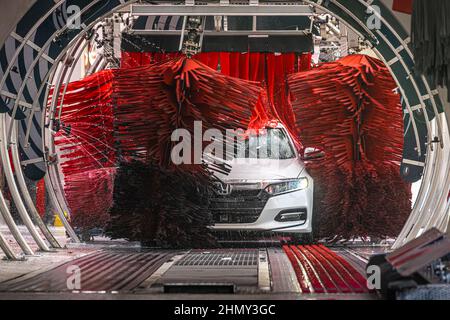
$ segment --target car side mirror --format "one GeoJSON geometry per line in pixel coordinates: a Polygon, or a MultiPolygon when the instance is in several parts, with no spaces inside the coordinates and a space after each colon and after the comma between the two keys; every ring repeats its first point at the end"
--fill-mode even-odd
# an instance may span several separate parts
{"type": "Polygon", "coordinates": [[[304,149],[304,150],[302,159],[305,161],[309,161],[323,158],[325,157],[325,153],[322,149],[315,147],[308,147],[304,149]]]}

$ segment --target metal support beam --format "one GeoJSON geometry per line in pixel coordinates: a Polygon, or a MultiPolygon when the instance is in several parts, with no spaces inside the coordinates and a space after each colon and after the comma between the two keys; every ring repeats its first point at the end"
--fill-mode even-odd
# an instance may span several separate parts
{"type": "Polygon", "coordinates": [[[131,14],[137,16],[309,16],[313,15],[313,11],[311,7],[307,5],[226,5],[222,4],[200,5],[189,6],[183,5],[174,5],[166,4],[162,5],[140,4],[131,5],[131,14]]]}
{"type": "MultiPolygon", "coordinates": [[[[11,260],[19,260],[19,258],[14,252],[6,240],[0,232],[0,249],[5,253],[6,257],[7,258],[11,260]]],[[[0,196],[1,198],[1,194],[0,196]]]]}
{"type": "MultiPolygon", "coordinates": [[[[18,170],[16,169],[15,174],[16,180],[22,196],[23,201],[27,208],[30,217],[38,228],[40,229],[42,233],[49,243],[52,248],[61,248],[61,246],[41,218],[34,204],[30,194],[26,185],[25,179],[22,170],[18,170]]],[[[10,146],[12,160],[15,168],[20,168],[24,164],[20,160],[17,143],[17,136],[18,134],[17,125],[13,132],[12,141],[11,148],[10,146]]],[[[41,158],[37,160],[45,161],[41,158]]]]}
{"type": "Polygon", "coordinates": [[[9,99],[17,101],[17,104],[22,107],[29,108],[27,109],[32,109],[32,105],[24,101],[18,100],[17,99],[17,95],[14,94],[4,90],[2,90],[1,89],[0,94],[9,99]]]}
{"type": "MultiPolygon", "coordinates": [[[[267,30],[253,31],[249,30],[237,31],[221,31],[219,32],[210,30],[204,30],[204,36],[241,36],[296,36],[306,35],[310,32],[302,30],[267,30]]],[[[136,35],[145,35],[168,36],[172,36],[181,34],[179,30],[163,30],[165,31],[142,29],[132,29],[129,33],[136,35]]]]}
{"type": "MultiPolygon", "coordinates": [[[[6,238],[3,235],[1,229],[0,232],[0,249],[5,255],[6,259],[13,260],[19,260],[19,258],[12,249],[6,238]]],[[[3,177],[3,173],[1,169],[1,163],[0,165],[0,203],[2,203],[4,202],[3,196],[1,191],[3,188],[4,184],[3,177]]],[[[2,205],[0,204],[0,227],[4,224],[4,222],[2,218],[2,205]]]]}
{"type": "MultiPolygon", "coordinates": [[[[33,49],[38,52],[42,50],[41,48],[34,43],[29,40],[28,39],[25,43],[33,49]]],[[[20,42],[26,41],[21,36],[14,32],[12,32],[11,35],[13,38],[20,42]]],[[[52,64],[54,63],[54,60],[46,54],[43,54],[42,57],[46,60],[52,64]]]]}
{"type": "Polygon", "coordinates": [[[57,213],[63,225],[67,232],[70,237],[74,242],[79,243],[80,241],[78,237],[68,221],[66,217],[66,211],[61,207],[60,202],[57,198],[56,194],[53,188],[53,183],[50,178],[48,172],[45,177],[45,184],[51,199],[53,205],[57,211],[57,213]]]}
{"type": "MultiPolygon", "coordinates": [[[[66,216],[69,212],[63,193],[61,178],[59,174],[57,166],[54,164],[47,163],[47,173],[45,177],[45,183],[53,205],[56,209],[57,213],[72,241],[79,243],[80,240],[71,226],[66,216]]],[[[44,120],[43,124],[44,130],[44,145],[47,147],[50,154],[54,154],[55,152],[54,136],[52,130],[55,119],[54,116],[56,112],[57,103],[59,94],[59,90],[55,90],[49,108],[48,108],[46,117],[47,121],[44,120]]],[[[49,82],[58,84],[62,79],[61,75],[57,75],[54,80],[57,65],[64,57],[70,49],[79,42],[91,28],[93,28],[96,23],[94,20],[90,25],[83,28],[83,31],[78,34],[59,56],[45,78],[50,79],[49,82]]],[[[48,101],[49,91],[47,89],[45,96],[44,101],[48,101]]],[[[43,82],[39,91],[46,85],[47,80],[43,82]]],[[[119,9],[125,7],[125,2],[117,8],[119,9]]],[[[73,60],[79,60],[79,55],[73,60]]],[[[136,0],[131,0],[127,2],[133,2],[136,0]]],[[[70,75],[72,71],[68,73],[70,75]]]]}
{"type": "MultiPolygon", "coordinates": [[[[20,232],[12,217],[3,195],[3,191],[1,189],[0,192],[0,212],[12,235],[19,245],[23,252],[27,255],[33,255],[34,253],[20,232]]],[[[8,248],[5,249],[8,250],[8,248]]]]}
{"type": "MultiPolygon", "coordinates": [[[[4,172],[8,185],[9,189],[15,205],[22,221],[27,228],[30,234],[40,249],[44,251],[49,251],[49,247],[44,241],[39,234],[32,221],[23,202],[19,191],[15,182],[14,174],[11,167],[11,162],[8,151],[7,147],[7,143],[5,138],[6,134],[7,120],[5,114],[0,114],[0,155],[3,166],[4,172]]],[[[16,128],[14,120],[10,120],[10,125],[16,128]]],[[[31,251],[26,252],[30,247],[25,247],[24,253],[25,251],[27,254],[34,253],[31,251]]]]}
{"type": "Polygon", "coordinates": [[[56,10],[66,1],[64,0],[60,0],[47,12],[42,16],[28,32],[19,46],[20,47],[17,47],[13,57],[10,59],[10,63],[5,71],[2,79],[0,83],[0,89],[2,89],[10,72],[14,65],[14,63],[18,58],[21,52],[29,40],[36,31],[41,24],[56,10]]]}

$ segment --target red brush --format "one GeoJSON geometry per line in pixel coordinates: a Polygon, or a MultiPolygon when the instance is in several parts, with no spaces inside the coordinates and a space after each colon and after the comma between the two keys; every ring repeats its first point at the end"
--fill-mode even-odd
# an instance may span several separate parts
{"type": "MultiPolygon", "coordinates": [[[[115,71],[107,70],[95,74],[77,82],[70,83],[67,88],[62,107],[61,128],[55,137],[55,143],[60,153],[60,165],[64,178],[64,191],[72,215],[71,220],[76,227],[86,228],[103,227],[108,219],[107,213],[112,201],[113,185],[116,161],[116,152],[114,144],[112,103],[111,105],[112,81],[115,71]]],[[[61,102],[61,94],[58,103],[58,106],[61,102]]]]}
{"type": "Polygon", "coordinates": [[[61,117],[61,130],[56,134],[55,143],[59,148],[61,161],[61,167],[65,175],[75,174],[83,172],[87,170],[114,166],[116,162],[116,151],[114,147],[113,124],[113,116],[111,100],[112,88],[112,80],[114,76],[114,72],[110,70],[106,70],[95,74],[82,80],[69,84],[63,103],[63,111],[61,117]]]}
{"type": "Polygon", "coordinates": [[[203,131],[214,128],[223,131],[230,129],[247,128],[253,115],[253,123],[266,118],[263,104],[262,89],[254,83],[226,76],[197,61],[185,58],[179,58],[137,68],[119,70],[114,81],[114,96],[116,134],[120,149],[125,160],[135,159],[143,161],[156,160],[165,168],[171,166],[170,155],[173,144],[170,137],[175,129],[186,129],[193,135],[194,129],[194,121],[202,121],[203,131]]]}
{"type": "MultiPolygon", "coordinates": [[[[264,89],[266,98],[265,107],[269,118],[274,119],[278,119],[285,123],[290,127],[294,127],[295,116],[290,105],[286,79],[288,75],[296,72],[309,70],[311,66],[311,53],[298,54],[296,53],[286,53],[282,54],[270,53],[247,52],[243,53],[235,52],[209,52],[198,54],[193,58],[223,75],[256,82],[264,89]]],[[[176,58],[183,57],[181,53],[124,52],[123,52],[122,57],[122,68],[131,68],[168,61],[176,58]]]]}
{"type": "Polygon", "coordinates": [[[336,236],[335,239],[372,236],[376,237],[393,236],[398,232],[411,210],[409,186],[400,179],[400,162],[402,158],[403,140],[403,131],[402,110],[399,96],[393,91],[397,87],[388,70],[380,60],[361,55],[347,57],[336,62],[324,64],[307,72],[298,73],[288,78],[293,99],[292,103],[296,117],[296,127],[305,147],[317,147],[324,150],[325,158],[308,162],[307,166],[315,178],[316,190],[315,212],[320,215],[321,236],[336,236]]]}
{"type": "Polygon", "coordinates": [[[108,211],[113,202],[114,178],[115,178],[116,168],[104,168],[102,169],[96,169],[69,175],[65,177],[65,194],[69,204],[72,214],[71,219],[71,223],[75,226],[84,230],[90,229],[95,227],[103,229],[109,220],[109,216],[108,211]]]}
{"type": "MultiPolygon", "coordinates": [[[[203,130],[214,128],[220,130],[246,128],[250,125],[258,127],[269,119],[266,114],[267,100],[262,89],[257,84],[223,75],[197,61],[180,57],[141,67],[104,71],[70,84],[64,99],[61,119],[62,129],[56,134],[56,142],[61,155],[61,167],[65,180],[65,189],[66,197],[73,215],[72,219],[77,226],[88,227],[90,222],[102,222],[111,202],[112,194],[111,180],[119,160],[126,163],[135,160],[147,163],[158,162],[162,168],[173,168],[170,155],[173,144],[170,137],[175,129],[185,129],[193,133],[194,121],[202,121],[203,130]],[[98,192],[94,192],[95,187],[101,186],[98,192]]],[[[176,169],[192,171],[201,175],[205,173],[202,165],[176,167],[176,169]]]]}
{"type": "MultiPolygon", "coordinates": [[[[293,60],[291,54],[283,57],[260,54],[209,53],[197,56],[201,62],[184,58],[179,55],[153,54],[132,55],[139,62],[127,63],[127,68],[111,71],[104,71],[69,85],[65,99],[62,118],[63,126],[56,139],[62,155],[61,167],[66,179],[66,196],[75,216],[89,215],[76,221],[94,221],[95,211],[82,206],[90,202],[102,217],[112,192],[110,181],[117,163],[135,160],[149,164],[156,162],[163,168],[171,168],[170,153],[174,144],[170,139],[174,129],[187,129],[192,135],[194,121],[202,121],[203,131],[214,127],[220,130],[243,128],[258,128],[274,117],[282,120],[294,135],[300,137],[305,146],[320,147],[325,151],[326,157],[306,164],[315,178],[318,198],[315,203],[316,211],[321,214],[321,234],[325,236],[338,235],[337,239],[359,236],[380,236],[395,235],[410,211],[410,187],[402,182],[399,173],[403,144],[402,112],[398,95],[393,93],[395,84],[385,66],[378,60],[363,56],[353,56],[300,73],[289,76],[290,95],[285,83],[286,76],[301,67],[308,68],[310,59],[293,60]],[[93,180],[101,186],[99,196],[93,200],[93,180]]],[[[203,166],[197,165],[176,168],[202,174],[203,166]]]]}

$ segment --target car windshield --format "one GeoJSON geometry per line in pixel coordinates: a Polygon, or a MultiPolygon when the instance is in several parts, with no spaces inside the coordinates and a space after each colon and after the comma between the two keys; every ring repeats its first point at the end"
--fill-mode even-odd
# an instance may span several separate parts
{"type": "Polygon", "coordinates": [[[235,158],[269,159],[284,160],[294,158],[295,156],[294,150],[290,140],[284,130],[279,128],[271,128],[262,130],[255,134],[248,137],[244,140],[237,142],[235,146],[235,158]]]}

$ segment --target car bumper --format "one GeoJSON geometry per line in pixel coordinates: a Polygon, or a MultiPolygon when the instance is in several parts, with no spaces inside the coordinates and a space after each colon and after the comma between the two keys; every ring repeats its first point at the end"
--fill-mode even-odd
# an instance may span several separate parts
{"type": "Polygon", "coordinates": [[[272,197],[268,200],[259,217],[256,222],[242,224],[238,223],[228,224],[216,224],[210,227],[211,229],[219,231],[270,231],[284,233],[308,233],[312,232],[313,195],[313,187],[312,182],[307,189],[288,193],[272,197]],[[275,220],[280,213],[286,211],[294,210],[297,209],[301,209],[306,210],[306,219],[297,221],[285,222],[279,222],[275,220]]]}

